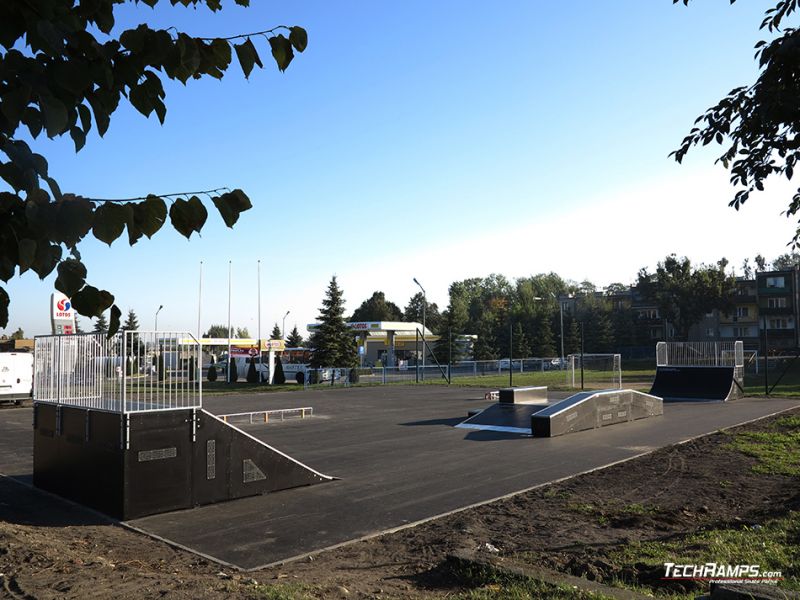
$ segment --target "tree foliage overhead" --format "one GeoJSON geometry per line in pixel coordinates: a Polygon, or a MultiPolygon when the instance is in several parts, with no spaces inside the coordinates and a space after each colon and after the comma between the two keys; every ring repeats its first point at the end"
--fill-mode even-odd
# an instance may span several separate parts
{"type": "MultiPolygon", "coordinates": [[[[86,266],[82,263],[78,245],[89,234],[110,245],[126,232],[130,246],[144,237],[151,238],[167,221],[186,238],[201,230],[209,216],[202,197],[211,201],[229,228],[252,206],[244,191],[228,188],[173,194],[150,194],[123,200],[96,199],[63,192],[49,171],[47,159],[18,137],[23,129],[35,140],[43,133],[50,139],[69,134],[78,152],[82,148],[93,125],[100,136],[105,134],[121,101],[126,101],[147,118],[154,113],[162,124],[166,116],[164,78],[185,84],[191,79],[222,78],[232,62],[234,52],[246,78],[255,66],[264,67],[255,43],[265,37],[278,68],[283,72],[307,44],[307,33],[300,27],[279,26],[272,29],[227,37],[193,37],[174,29],[153,29],[144,24],[112,36],[115,8],[129,0],[3,0],[0,4],[0,177],[11,191],[0,191],[0,279],[6,281],[31,269],[42,279],[57,269],[55,288],[69,296],[77,313],[96,318],[110,308],[109,335],[119,329],[120,312],[111,293],[88,284],[86,266]]],[[[168,0],[192,8],[203,4],[213,11],[221,10],[221,0],[168,0]]],[[[0,328],[7,325],[10,300],[7,291],[0,287],[0,328]]],[[[141,0],[153,8],[160,0],[141,0]]],[[[250,0],[234,0],[238,5],[247,6],[250,0]]]]}
{"type": "MultiPolygon", "coordinates": [[[[671,155],[680,163],[691,147],[711,143],[724,144],[728,141],[729,145],[717,161],[731,171],[730,183],[738,188],[730,204],[738,210],[754,190],[763,191],[765,179],[772,175],[782,175],[791,180],[800,156],[800,30],[793,28],[781,29],[783,20],[797,10],[800,0],[782,0],[766,11],[760,29],[779,34],[772,39],[759,41],[755,47],[760,73],[754,84],[735,88],[714,106],[696,119],[695,126],[671,155]]],[[[790,218],[800,212],[800,187],[790,202],[785,214],[790,218]]],[[[793,239],[794,246],[800,245],[800,225],[793,239]]],[[[673,0],[674,5],[681,1],[686,6],[690,0],[673,0]]]]}

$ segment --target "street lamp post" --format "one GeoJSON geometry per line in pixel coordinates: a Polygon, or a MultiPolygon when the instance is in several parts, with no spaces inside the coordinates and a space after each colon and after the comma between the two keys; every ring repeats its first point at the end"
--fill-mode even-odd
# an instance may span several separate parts
{"type": "Polygon", "coordinates": [[[282,337],[285,341],[286,338],[285,331],[285,323],[286,317],[290,314],[290,310],[287,310],[284,316],[283,315],[282,332],[282,337]]]}
{"type": "Polygon", "coordinates": [[[424,382],[426,345],[425,339],[426,321],[426,291],[416,278],[413,278],[414,283],[422,290],[423,296],[423,300],[422,315],[423,319],[422,326],[423,324],[422,339],[423,343],[422,354],[422,379],[424,382]]]}
{"type": "Polygon", "coordinates": [[[160,305],[155,314],[155,328],[154,328],[157,333],[158,330],[158,316],[159,312],[163,309],[163,305],[160,305]]]}

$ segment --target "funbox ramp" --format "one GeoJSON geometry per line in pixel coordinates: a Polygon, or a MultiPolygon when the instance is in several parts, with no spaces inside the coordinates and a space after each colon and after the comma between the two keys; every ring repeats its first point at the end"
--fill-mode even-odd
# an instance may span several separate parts
{"type": "Polygon", "coordinates": [[[661,397],[666,401],[725,401],[738,398],[743,395],[741,376],[741,369],[733,366],[658,366],[656,375],[650,394],[661,397]]]}
{"type": "Polygon", "coordinates": [[[123,520],[333,480],[200,408],[124,414],[52,404],[34,403],[34,485],[123,520]]]}
{"type": "Polygon", "coordinates": [[[635,390],[625,389],[614,389],[579,393],[553,404],[531,416],[531,428],[534,437],[552,437],[574,432],[598,428],[655,416],[663,415],[663,403],[661,398],[635,390]]]}

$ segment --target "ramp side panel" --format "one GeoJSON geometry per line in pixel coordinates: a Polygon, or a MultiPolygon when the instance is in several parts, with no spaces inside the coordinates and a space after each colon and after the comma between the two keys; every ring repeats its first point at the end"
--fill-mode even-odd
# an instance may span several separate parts
{"type": "Polygon", "coordinates": [[[531,417],[531,429],[535,437],[550,437],[612,425],[663,414],[663,404],[661,399],[635,390],[608,390],[597,392],[586,392],[577,394],[551,406],[531,417]]]}
{"type": "Polygon", "coordinates": [[[657,367],[655,380],[649,393],[663,398],[667,401],[725,401],[739,396],[739,391],[736,385],[736,378],[735,367],[730,366],[714,367],[683,366],[671,367],[657,367]]]}
{"type": "MultiPolygon", "coordinates": [[[[215,440],[217,448],[222,445],[224,440],[229,439],[226,470],[229,477],[220,479],[204,477],[203,489],[212,497],[219,497],[226,489],[228,499],[240,498],[279,490],[331,481],[331,477],[322,474],[292,458],[228,423],[203,410],[199,414],[198,438],[196,462],[210,473],[207,446],[208,441],[215,440]]],[[[220,461],[220,456],[215,457],[217,473],[223,465],[220,461]]],[[[201,494],[195,499],[200,503],[204,502],[201,494]]]]}

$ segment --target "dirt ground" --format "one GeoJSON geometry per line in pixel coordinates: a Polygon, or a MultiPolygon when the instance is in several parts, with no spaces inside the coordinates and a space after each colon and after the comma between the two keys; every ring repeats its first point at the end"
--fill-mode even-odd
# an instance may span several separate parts
{"type": "MultiPolygon", "coordinates": [[[[730,435],[717,433],[595,472],[391,534],[355,543],[277,568],[245,573],[236,572],[114,524],[31,524],[23,518],[0,520],[0,580],[5,598],[113,598],[120,600],[139,598],[273,598],[296,597],[401,598],[444,597],[462,589],[443,566],[449,553],[462,549],[477,550],[493,545],[501,556],[522,556],[543,566],[601,581],[632,574],[646,581],[641,565],[616,564],[608,559],[608,550],[638,540],[662,540],[703,528],[728,527],[762,523],[766,519],[800,509],[800,488],[797,477],[753,473],[754,459],[730,448],[730,435]]],[[[15,483],[7,483],[5,491],[0,490],[0,516],[18,514],[26,494],[14,493],[15,483]]],[[[774,417],[735,430],[760,430],[769,426],[774,417]]]]}

